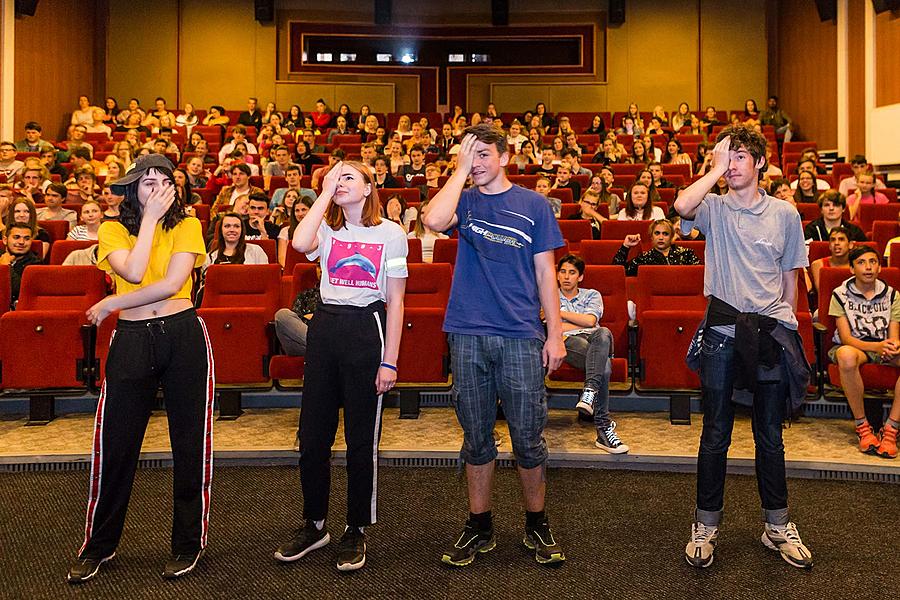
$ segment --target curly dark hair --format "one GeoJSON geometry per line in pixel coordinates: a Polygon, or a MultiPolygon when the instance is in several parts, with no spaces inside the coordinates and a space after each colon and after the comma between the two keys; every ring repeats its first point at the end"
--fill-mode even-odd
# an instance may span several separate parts
{"type": "MultiPolygon", "coordinates": [[[[143,213],[143,209],[138,199],[138,187],[144,176],[125,186],[124,199],[121,204],[119,221],[131,235],[137,236],[139,232],[143,213]]],[[[184,201],[177,192],[175,199],[162,219],[163,229],[167,231],[171,230],[186,217],[184,209],[184,201]]],[[[166,176],[174,187],[176,186],[173,171],[165,167],[155,167],[150,170],[156,170],[166,176]]]]}
{"type": "MultiPolygon", "coordinates": [[[[753,158],[754,162],[758,162],[761,158],[765,159],[767,140],[762,134],[756,131],[751,127],[744,125],[738,125],[734,126],[727,126],[716,136],[716,143],[727,137],[731,140],[730,150],[737,150],[742,147],[747,150],[753,158]]],[[[767,170],[767,161],[764,161],[759,171],[759,177],[767,170]]]]}

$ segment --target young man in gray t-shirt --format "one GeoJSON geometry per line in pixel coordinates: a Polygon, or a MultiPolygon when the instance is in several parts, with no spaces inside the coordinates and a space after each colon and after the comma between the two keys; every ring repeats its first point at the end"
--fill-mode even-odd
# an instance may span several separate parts
{"type": "Polygon", "coordinates": [[[788,386],[806,364],[796,333],[797,273],[808,264],[799,214],[790,204],[773,198],[758,187],[760,172],[766,168],[766,139],[750,127],[738,126],[726,128],[718,137],[710,171],[680,194],[674,205],[686,233],[695,227],[706,236],[704,293],[710,301],[702,331],[699,354],[704,417],[698,457],[697,502],[691,540],[686,546],[685,559],[693,566],[706,567],[712,564],[723,507],[727,455],[734,421],[733,390],[738,386],[753,391],[753,432],[756,449],[756,470],[765,523],[761,543],[778,552],[792,566],[809,568],[813,559],[788,516],[782,425],[790,393],[806,386],[788,386]],[[722,196],[707,192],[720,177],[725,177],[730,191],[722,196]]]}

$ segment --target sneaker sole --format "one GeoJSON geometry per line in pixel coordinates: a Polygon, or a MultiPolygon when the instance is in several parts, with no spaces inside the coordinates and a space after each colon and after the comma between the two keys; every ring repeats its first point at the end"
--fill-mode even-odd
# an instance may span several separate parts
{"type": "Polygon", "coordinates": [[[196,566],[199,560],[204,553],[204,549],[201,549],[190,566],[186,568],[176,572],[163,572],[162,577],[166,579],[175,579],[187,574],[191,572],[196,566]]]}
{"type": "Polygon", "coordinates": [[[897,457],[897,453],[891,454],[887,452],[881,452],[876,449],[874,452],[874,454],[882,458],[889,459],[894,459],[897,457]]]}
{"type": "MultiPolygon", "coordinates": [[[[540,564],[551,564],[564,562],[566,559],[564,554],[561,550],[560,552],[552,553],[549,558],[539,556],[535,553],[535,560],[540,564]]],[[[524,536],[523,541],[524,546],[531,551],[535,551],[536,547],[532,541],[528,538],[524,536]]]]}
{"type": "Polygon", "coordinates": [[[445,554],[442,555],[442,563],[456,567],[464,567],[474,562],[475,558],[478,554],[483,554],[491,551],[496,548],[496,541],[493,537],[489,542],[489,543],[477,549],[473,555],[461,561],[453,561],[449,555],[445,554]]]}
{"type": "Polygon", "coordinates": [[[338,563],[336,566],[339,571],[344,572],[354,571],[360,569],[365,565],[366,561],[365,554],[360,562],[354,563],[338,563]]]}
{"type": "Polygon", "coordinates": [[[116,556],[115,551],[109,556],[100,560],[96,568],[90,573],[86,576],[81,578],[75,579],[71,578],[67,573],[67,582],[71,584],[78,584],[83,583],[93,578],[99,571],[101,566],[106,562],[111,560],[116,556]]]}
{"type": "Polygon", "coordinates": [[[626,445],[621,445],[615,448],[606,446],[595,440],[595,446],[611,454],[623,454],[627,453],[631,449],[626,445]]]}
{"type": "Polygon", "coordinates": [[[708,560],[704,563],[698,562],[694,562],[691,557],[685,554],[685,559],[688,564],[693,567],[698,568],[706,568],[712,565],[714,560],[714,556],[715,555],[711,554],[708,560]]]}
{"type": "Polygon", "coordinates": [[[282,562],[293,562],[303,557],[312,551],[320,548],[330,543],[330,534],[326,533],[325,536],[315,543],[298,554],[291,556],[286,556],[277,551],[274,554],[274,558],[282,562]]]}
{"type": "Polygon", "coordinates": [[[593,417],[593,407],[590,405],[578,403],[576,406],[577,411],[582,415],[586,417],[593,417]]]}
{"type": "Polygon", "coordinates": [[[769,549],[779,553],[782,558],[789,564],[797,568],[807,569],[811,569],[813,565],[813,562],[805,563],[796,562],[792,557],[781,551],[777,544],[770,540],[767,534],[763,532],[761,539],[762,544],[769,549]]]}

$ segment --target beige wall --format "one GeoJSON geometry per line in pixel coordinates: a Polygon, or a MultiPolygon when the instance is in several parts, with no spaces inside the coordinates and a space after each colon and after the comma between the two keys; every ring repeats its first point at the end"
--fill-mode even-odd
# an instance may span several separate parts
{"type": "MultiPolygon", "coordinates": [[[[318,97],[332,95],[336,103],[360,104],[354,100],[372,94],[374,111],[410,111],[418,109],[415,80],[409,76],[323,75],[290,76],[287,72],[287,36],[274,25],[261,25],[254,20],[252,3],[244,0],[220,0],[213,8],[204,0],[111,0],[108,81],[109,92],[121,99],[136,94],[146,103],[160,92],[173,104],[188,101],[205,108],[213,102],[240,109],[250,94],[265,102],[274,98],[282,108],[296,102],[305,108],[318,97]],[[150,36],[135,35],[135,22],[155,23],[150,36]],[[394,106],[383,106],[390,99],[384,84],[393,85],[394,106]],[[180,38],[181,72],[176,74],[180,38]],[[134,69],[134,63],[159,67],[134,69]],[[181,5],[180,37],[177,6],[181,5]],[[295,83],[275,83],[292,79],[295,83]]],[[[765,0],[746,0],[738,5],[707,0],[676,8],[665,0],[628,2],[625,25],[608,29],[605,81],[600,63],[597,76],[470,76],[467,94],[470,110],[481,110],[490,100],[492,86],[502,99],[501,110],[519,110],[533,105],[537,97],[546,101],[550,110],[622,110],[633,100],[645,111],[659,104],[672,111],[682,100],[694,107],[710,103],[723,108],[738,108],[746,97],[764,98],[766,91],[765,0]]],[[[488,23],[491,4],[485,0],[440,3],[394,0],[394,22],[488,23]]],[[[567,23],[598,20],[597,0],[574,0],[550,16],[543,0],[513,0],[510,10],[511,24],[550,22],[567,23]]],[[[331,0],[326,11],[310,10],[302,0],[281,0],[277,5],[282,26],[291,18],[323,21],[372,22],[372,1],[331,0]]],[[[603,48],[596,58],[603,60],[603,48]]]]}

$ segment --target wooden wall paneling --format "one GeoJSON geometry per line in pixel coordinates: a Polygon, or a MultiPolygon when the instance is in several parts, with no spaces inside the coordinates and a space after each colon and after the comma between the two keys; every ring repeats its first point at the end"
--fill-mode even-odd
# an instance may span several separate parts
{"type": "Polygon", "coordinates": [[[864,49],[865,45],[865,2],[870,0],[848,0],[848,50],[847,54],[848,66],[848,110],[849,120],[848,159],[855,154],[865,154],[866,142],[864,49]]]}
{"type": "Polygon", "coordinates": [[[875,86],[876,90],[875,107],[900,103],[900,16],[896,16],[889,11],[876,16],[875,49],[876,58],[875,73],[875,86]]]}

